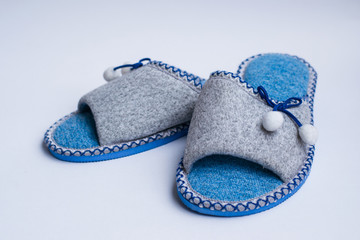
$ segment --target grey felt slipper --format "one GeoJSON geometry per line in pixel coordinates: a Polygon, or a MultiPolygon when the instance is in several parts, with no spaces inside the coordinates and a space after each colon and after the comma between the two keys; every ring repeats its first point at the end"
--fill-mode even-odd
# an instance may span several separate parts
{"type": "Polygon", "coordinates": [[[105,71],[104,78],[110,82],[87,94],[80,99],[78,106],[78,110],[63,118],[50,127],[45,134],[44,142],[55,157],[62,160],[77,162],[99,161],[122,157],[145,151],[165,144],[187,134],[190,119],[204,80],[196,76],[164,63],[146,58],[134,64],[127,64],[116,67],[112,67],[105,71]]]}
{"type": "Polygon", "coordinates": [[[180,163],[176,177],[178,194],[183,203],[191,209],[204,214],[220,216],[239,216],[252,214],[269,209],[284,201],[298,190],[306,180],[309,174],[313,160],[317,132],[313,125],[313,105],[317,76],[315,70],[305,61],[297,57],[284,54],[261,54],[245,60],[240,66],[237,74],[221,71],[213,73],[205,84],[196,104],[189,130],[184,158],[180,163]]]}

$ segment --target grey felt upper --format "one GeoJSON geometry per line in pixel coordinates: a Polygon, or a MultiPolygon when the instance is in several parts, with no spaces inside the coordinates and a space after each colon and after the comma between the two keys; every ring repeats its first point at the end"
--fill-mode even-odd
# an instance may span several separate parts
{"type": "Polygon", "coordinates": [[[200,91],[184,79],[149,64],[132,71],[117,79],[98,88],[82,97],[79,102],[79,110],[81,111],[85,109],[89,106],[93,114],[99,139],[100,145],[106,145],[142,138],[155,133],[180,124],[190,121],[195,104],[200,91]]]}
{"type": "MultiPolygon", "coordinates": [[[[272,110],[259,96],[251,93],[236,79],[229,76],[216,76],[210,78],[205,84],[200,95],[193,114],[187,140],[187,144],[183,161],[186,172],[190,172],[192,164],[198,160],[210,155],[217,154],[231,155],[257,163],[277,174],[284,181],[289,181],[299,170],[306,158],[307,150],[306,146],[301,140],[298,135],[298,126],[288,117],[284,115],[284,123],[281,128],[274,132],[270,133],[263,129],[262,124],[262,118],[265,113],[272,110]]],[[[308,104],[305,100],[299,107],[290,110],[303,124],[310,123],[310,112],[308,104]]]]}

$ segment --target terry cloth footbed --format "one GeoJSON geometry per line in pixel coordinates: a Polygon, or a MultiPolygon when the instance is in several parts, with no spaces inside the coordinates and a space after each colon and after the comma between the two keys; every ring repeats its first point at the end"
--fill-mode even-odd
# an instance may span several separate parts
{"type": "Polygon", "coordinates": [[[194,106],[200,91],[205,80],[187,72],[159,61],[150,61],[148,64],[133,70],[119,78],[98,88],[82,97],[79,102],[78,110],[64,117],[50,127],[45,134],[44,141],[52,154],[58,159],[75,162],[86,162],[107,160],[132,155],[160,146],[186,135],[194,106]]]}
{"type": "Polygon", "coordinates": [[[306,180],[311,168],[315,149],[314,145],[305,145],[297,135],[297,126],[285,115],[283,127],[275,133],[267,133],[261,126],[262,115],[271,109],[260,97],[256,89],[260,85],[264,86],[272,98],[279,101],[292,97],[302,98],[303,102],[298,108],[291,108],[291,112],[303,122],[313,124],[313,103],[316,85],[317,75],[314,69],[305,61],[297,57],[284,54],[261,54],[242,61],[237,74],[221,71],[212,73],[203,88],[195,108],[190,126],[184,158],[180,163],[177,171],[176,178],[178,195],[184,204],[191,209],[200,213],[219,216],[240,216],[252,214],[266,210],[279,204],[296,192],[306,180]]]}

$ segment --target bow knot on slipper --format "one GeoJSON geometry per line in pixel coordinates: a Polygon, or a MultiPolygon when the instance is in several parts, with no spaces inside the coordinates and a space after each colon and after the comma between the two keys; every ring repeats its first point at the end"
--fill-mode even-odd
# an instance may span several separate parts
{"type": "Polygon", "coordinates": [[[313,125],[309,124],[303,124],[290,112],[286,109],[296,107],[302,104],[302,100],[300,98],[292,97],[283,102],[276,103],[271,100],[267,92],[263,86],[259,86],[257,89],[260,96],[263,100],[265,100],[268,105],[273,108],[273,111],[266,113],[263,118],[262,124],[265,130],[271,132],[275,131],[281,127],[284,121],[283,115],[280,112],[284,113],[294,121],[299,127],[299,134],[302,141],[308,144],[312,145],[316,143],[318,136],[318,131],[313,125]]]}
{"type": "Polygon", "coordinates": [[[122,65],[114,67],[115,66],[110,67],[104,71],[103,76],[105,80],[109,82],[115,79],[120,77],[125,74],[144,65],[143,62],[145,61],[149,61],[150,63],[151,59],[149,58],[144,58],[140,60],[139,61],[139,62],[132,64],[131,64],[127,62],[122,65]],[[116,70],[121,69],[121,72],[116,70]]]}

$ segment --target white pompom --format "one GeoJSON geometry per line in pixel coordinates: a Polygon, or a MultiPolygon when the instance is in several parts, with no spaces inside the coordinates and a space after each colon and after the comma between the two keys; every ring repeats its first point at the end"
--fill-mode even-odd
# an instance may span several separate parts
{"type": "Polygon", "coordinates": [[[280,128],[282,125],[284,121],[284,118],[282,113],[278,111],[270,111],[263,116],[262,123],[263,126],[266,130],[271,132],[276,130],[280,128]]]}
{"type": "Polygon", "coordinates": [[[312,125],[308,124],[303,124],[299,129],[299,134],[301,138],[303,141],[304,142],[308,144],[313,145],[315,144],[318,138],[318,132],[316,128],[312,125]]]}
{"type": "Polygon", "coordinates": [[[112,81],[117,78],[121,77],[121,72],[113,69],[116,67],[112,66],[114,67],[110,67],[104,71],[103,76],[105,80],[109,82],[112,81]]]}
{"type": "MultiPolygon", "coordinates": [[[[121,68],[121,72],[123,76],[124,75],[130,72],[131,71],[131,67],[123,67],[125,68],[121,68]]],[[[124,62],[123,66],[124,65],[132,64],[129,62],[124,62]]]]}

